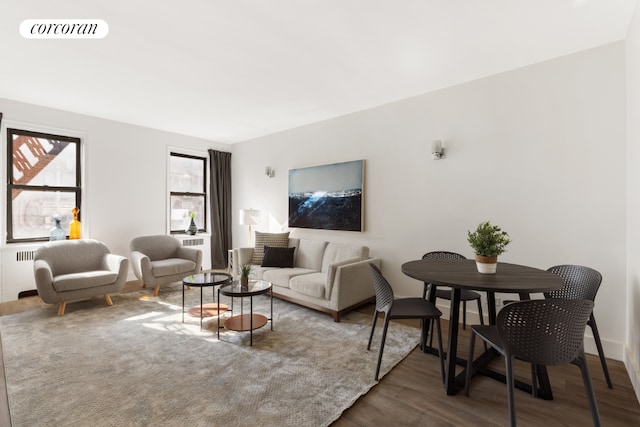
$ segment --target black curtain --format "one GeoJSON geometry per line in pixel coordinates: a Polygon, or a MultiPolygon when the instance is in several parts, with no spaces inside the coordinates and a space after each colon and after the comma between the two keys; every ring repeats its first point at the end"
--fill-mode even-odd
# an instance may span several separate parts
{"type": "Polygon", "coordinates": [[[231,153],[218,151],[210,149],[209,154],[211,168],[210,175],[210,195],[211,217],[211,260],[212,268],[217,269],[222,269],[227,267],[228,257],[228,250],[231,249],[232,239],[231,179],[231,153]]]}

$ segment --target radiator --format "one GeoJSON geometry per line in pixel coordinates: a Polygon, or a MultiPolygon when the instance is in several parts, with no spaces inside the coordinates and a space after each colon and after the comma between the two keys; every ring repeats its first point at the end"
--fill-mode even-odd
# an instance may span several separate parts
{"type": "Polygon", "coordinates": [[[20,292],[29,291],[34,291],[36,288],[33,270],[33,261],[35,250],[40,246],[35,244],[33,245],[21,245],[18,247],[8,247],[0,249],[1,253],[0,270],[0,302],[4,302],[13,300],[17,300],[20,292]]]}
{"type": "Polygon", "coordinates": [[[211,255],[210,242],[211,236],[208,234],[199,234],[195,235],[174,235],[174,237],[178,238],[181,242],[183,246],[188,247],[199,249],[202,251],[202,269],[207,270],[211,269],[211,255]]]}

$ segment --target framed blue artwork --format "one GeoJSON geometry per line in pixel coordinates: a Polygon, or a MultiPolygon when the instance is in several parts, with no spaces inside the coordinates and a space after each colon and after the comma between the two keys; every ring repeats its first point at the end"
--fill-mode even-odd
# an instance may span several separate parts
{"type": "Polygon", "coordinates": [[[363,200],[364,172],[364,160],[353,161],[289,170],[289,216],[288,225],[292,228],[304,228],[351,231],[364,231],[363,200]]]}

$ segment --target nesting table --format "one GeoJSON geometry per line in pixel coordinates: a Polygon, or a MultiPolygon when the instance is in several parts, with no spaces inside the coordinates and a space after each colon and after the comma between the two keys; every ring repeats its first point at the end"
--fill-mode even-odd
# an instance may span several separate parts
{"type": "Polygon", "coordinates": [[[184,323],[185,299],[185,287],[200,287],[200,305],[189,310],[189,314],[195,316],[200,316],[200,327],[202,330],[203,317],[217,316],[228,309],[227,305],[221,304],[215,302],[215,286],[223,285],[232,281],[232,275],[225,273],[201,273],[188,276],[183,279],[182,298],[182,323],[184,323]],[[213,303],[207,304],[203,304],[203,287],[212,287],[213,299],[213,303]]]}
{"type": "MultiPolygon", "coordinates": [[[[234,312],[233,302],[235,298],[241,298],[240,307],[241,305],[240,314],[234,315],[224,321],[224,328],[236,331],[250,331],[250,345],[252,345],[252,340],[253,330],[263,327],[270,321],[271,327],[273,331],[273,304],[272,283],[262,280],[251,280],[245,285],[237,280],[221,285],[218,289],[218,301],[220,301],[220,294],[231,297],[231,311],[234,312]],[[270,293],[270,309],[271,313],[269,318],[261,314],[257,314],[253,312],[253,297],[258,295],[270,293]],[[242,297],[249,297],[250,301],[250,310],[248,314],[243,313],[242,297]]],[[[218,317],[218,340],[220,335],[220,317],[218,317]]]]}

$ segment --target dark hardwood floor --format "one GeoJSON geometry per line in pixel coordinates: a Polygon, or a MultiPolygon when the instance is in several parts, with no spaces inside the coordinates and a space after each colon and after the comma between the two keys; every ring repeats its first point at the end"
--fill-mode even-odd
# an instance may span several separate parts
{"type": "MultiPolygon", "coordinates": [[[[489,378],[478,376],[473,378],[469,398],[462,392],[454,396],[446,396],[441,381],[437,356],[425,354],[416,348],[374,387],[365,395],[359,398],[331,427],[365,427],[381,425],[408,426],[503,426],[508,424],[506,392],[505,385],[489,378]]],[[[515,394],[518,426],[591,426],[592,422],[579,368],[572,365],[548,368],[555,400],[546,401],[517,390],[515,394]]],[[[640,407],[623,363],[609,359],[608,364],[614,387],[608,390],[597,356],[589,356],[589,365],[601,416],[603,426],[640,426],[640,407]]],[[[0,304],[0,315],[10,314],[44,305],[38,297],[30,297],[19,300],[0,304]]],[[[0,426],[11,426],[4,378],[4,366],[0,366],[0,426]]],[[[515,369],[516,377],[529,382],[529,366],[516,361],[515,369]]],[[[468,331],[461,330],[458,355],[466,355],[468,350],[468,331]]],[[[124,292],[140,290],[139,282],[129,282],[124,292]]],[[[498,358],[493,363],[494,369],[503,371],[503,359],[498,358]]],[[[372,351],[377,351],[379,335],[376,335],[372,351]]],[[[359,310],[365,313],[372,313],[372,305],[359,310]]],[[[443,321],[443,334],[447,329],[447,321],[443,321]]],[[[375,368],[372,364],[370,372],[373,378],[375,368]]],[[[417,322],[406,322],[417,327],[417,322]]],[[[477,351],[481,351],[481,345],[477,344],[477,351]]],[[[361,344],[366,352],[366,343],[361,344]]],[[[328,315],[327,321],[332,321],[328,315]]]]}
{"type": "MultiPolygon", "coordinates": [[[[454,396],[446,395],[441,380],[437,355],[425,354],[417,347],[371,390],[359,399],[331,427],[361,427],[377,425],[418,426],[508,426],[506,386],[498,381],[479,375],[472,378],[469,397],[465,396],[463,391],[454,396]]],[[[588,426],[593,425],[579,367],[572,365],[548,367],[554,398],[550,401],[540,399],[518,390],[514,391],[518,426],[588,426]]],[[[608,365],[614,388],[608,388],[597,356],[588,355],[590,371],[603,426],[640,426],[640,407],[625,368],[622,362],[608,359],[608,365]]],[[[530,383],[530,365],[516,360],[514,371],[517,379],[530,383]]],[[[460,329],[458,355],[465,358],[468,353],[469,331],[460,329]]],[[[497,358],[490,367],[504,373],[504,358],[497,358]]],[[[483,350],[482,345],[476,341],[476,354],[483,350]]],[[[448,322],[443,319],[443,335],[447,330],[448,322]]],[[[373,350],[377,352],[379,348],[376,341],[373,350]]],[[[375,367],[371,365],[371,373],[373,377],[375,367]]]]}

